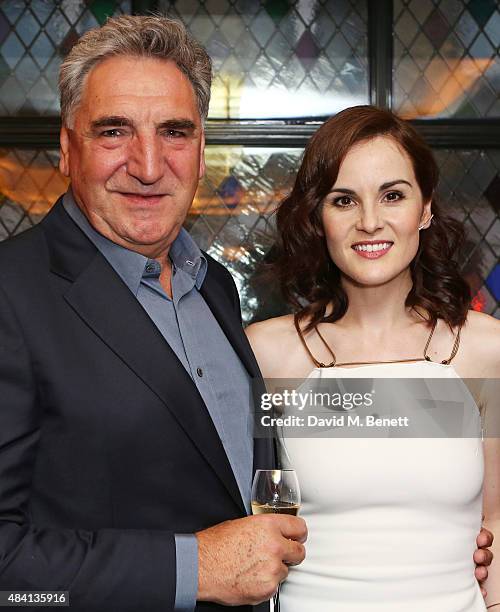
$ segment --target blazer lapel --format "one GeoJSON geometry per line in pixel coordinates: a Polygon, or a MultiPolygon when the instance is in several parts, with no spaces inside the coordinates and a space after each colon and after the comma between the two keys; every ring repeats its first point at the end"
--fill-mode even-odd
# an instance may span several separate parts
{"type": "Polygon", "coordinates": [[[235,479],[221,441],[204,403],[188,373],[140,304],[103,256],[74,223],[60,205],[60,210],[53,210],[42,223],[47,233],[53,271],[73,281],[65,295],[66,301],[103,341],[166,405],[196,447],[217,474],[240,509],[244,510],[244,505],[235,479]]]}

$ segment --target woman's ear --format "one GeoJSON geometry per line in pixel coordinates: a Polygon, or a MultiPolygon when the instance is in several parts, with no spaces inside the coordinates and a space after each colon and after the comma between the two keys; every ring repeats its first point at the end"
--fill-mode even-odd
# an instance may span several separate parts
{"type": "Polygon", "coordinates": [[[430,227],[431,221],[434,215],[432,214],[431,209],[432,199],[427,202],[424,205],[420,220],[420,224],[419,225],[418,230],[428,229],[430,227]]]}

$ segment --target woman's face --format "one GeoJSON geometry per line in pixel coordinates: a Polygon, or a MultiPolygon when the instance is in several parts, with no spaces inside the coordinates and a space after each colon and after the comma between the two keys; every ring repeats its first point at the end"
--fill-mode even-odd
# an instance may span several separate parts
{"type": "Polygon", "coordinates": [[[419,226],[430,218],[430,202],[424,202],[409,157],[391,137],[377,137],[356,144],[352,147],[341,164],[336,182],[322,204],[322,221],[329,254],[342,273],[344,280],[351,279],[356,284],[366,286],[380,286],[409,271],[409,266],[417,252],[419,244],[419,226]]]}

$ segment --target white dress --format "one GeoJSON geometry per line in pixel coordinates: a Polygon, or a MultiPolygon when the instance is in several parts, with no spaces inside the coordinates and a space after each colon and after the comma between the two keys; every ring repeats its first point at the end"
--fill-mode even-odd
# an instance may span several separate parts
{"type": "MultiPolygon", "coordinates": [[[[282,457],[297,472],[302,495],[301,516],[307,521],[309,536],[306,545],[306,560],[299,566],[290,568],[289,577],[281,587],[281,612],[483,612],[486,608],[474,575],[473,553],[482,518],[483,451],[481,437],[419,438],[336,438],[330,437],[290,438],[285,435],[281,442],[282,457]]],[[[453,366],[423,361],[411,363],[369,365],[353,368],[315,368],[308,378],[455,378],[462,384],[453,366]]],[[[479,423],[479,413],[474,404],[474,411],[479,423]]]]}

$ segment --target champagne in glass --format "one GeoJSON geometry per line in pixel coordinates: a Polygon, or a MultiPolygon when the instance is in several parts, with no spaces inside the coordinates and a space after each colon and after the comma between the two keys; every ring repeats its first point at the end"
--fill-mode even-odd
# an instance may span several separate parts
{"type": "Polygon", "coordinates": [[[252,489],[252,498],[251,502],[253,514],[280,514],[297,515],[299,510],[301,501],[299,485],[296,474],[294,470],[257,470],[254,479],[252,489]]]}
{"type": "Polygon", "coordinates": [[[297,516],[300,506],[301,505],[297,504],[286,502],[280,502],[271,504],[267,503],[265,504],[261,504],[257,502],[252,502],[252,512],[254,515],[263,514],[286,514],[290,515],[297,516]]]}
{"type": "MultiPolygon", "coordinates": [[[[301,499],[299,486],[297,477],[294,470],[257,470],[253,482],[251,503],[253,515],[264,514],[280,514],[297,515],[300,508],[301,499]]],[[[279,595],[280,586],[273,599],[273,608],[274,612],[280,612],[279,595]]]]}

